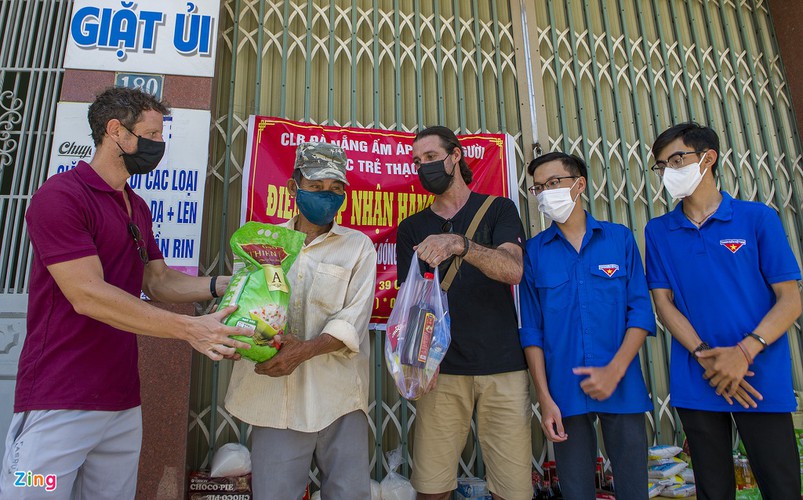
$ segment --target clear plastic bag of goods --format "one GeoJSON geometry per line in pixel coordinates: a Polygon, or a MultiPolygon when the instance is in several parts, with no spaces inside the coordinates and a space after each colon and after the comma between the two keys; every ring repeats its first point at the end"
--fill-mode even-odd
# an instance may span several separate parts
{"type": "Polygon", "coordinates": [[[226,477],[241,476],[250,473],[252,468],[250,452],[246,446],[238,443],[227,443],[220,447],[214,454],[211,464],[210,477],[226,477]]]}
{"type": "Polygon", "coordinates": [[[404,461],[402,454],[401,447],[396,449],[387,453],[387,459],[389,470],[389,474],[380,482],[382,500],[416,500],[416,491],[408,480],[395,471],[404,461]]]}
{"type": "Polygon", "coordinates": [[[419,271],[417,254],[414,254],[406,280],[401,286],[387,324],[385,351],[386,365],[401,395],[407,399],[414,400],[419,398],[433,387],[441,362],[446,354],[450,343],[450,321],[446,293],[441,290],[437,267],[434,273],[427,273],[422,276],[419,271]]]}
{"type": "Polygon", "coordinates": [[[696,488],[694,484],[685,484],[679,485],[675,484],[675,485],[668,486],[663,489],[659,495],[663,497],[678,498],[694,496],[696,493],[696,488]]]}
{"type": "Polygon", "coordinates": [[[382,500],[381,491],[381,487],[380,483],[372,479],[370,480],[371,496],[371,500],[382,500]]]}
{"type": "Polygon", "coordinates": [[[221,299],[220,309],[234,304],[239,308],[223,320],[227,325],[251,329],[254,333],[250,336],[232,336],[251,345],[251,349],[237,349],[241,356],[258,363],[272,358],[278,352],[278,346],[273,343],[273,336],[283,334],[287,324],[287,312],[291,291],[286,279],[286,274],[302,249],[305,237],[303,233],[284,227],[254,222],[248,222],[233,234],[230,243],[233,252],[235,272],[226,291],[221,299]]]}

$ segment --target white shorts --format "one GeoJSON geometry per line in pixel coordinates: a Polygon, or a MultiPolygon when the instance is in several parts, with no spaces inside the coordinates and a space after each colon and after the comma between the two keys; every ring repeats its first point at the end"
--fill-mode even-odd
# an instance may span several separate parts
{"type": "Polygon", "coordinates": [[[131,499],[135,497],[138,465],[142,438],[141,407],[122,411],[42,410],[15,413],[8,432],[0,477],[0,500],[13,499],[131,499]]]}

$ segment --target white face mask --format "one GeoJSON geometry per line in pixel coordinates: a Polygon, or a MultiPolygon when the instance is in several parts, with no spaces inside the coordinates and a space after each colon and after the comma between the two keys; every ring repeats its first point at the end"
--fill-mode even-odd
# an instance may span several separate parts
{"type": "Polygon", "coordinates": [[[537,195],[537,200],[539,204],[539,211],[552,220],[558,223],[562,223],[566,222],[574,209],[576,202],[576,197],[572,199],[571,194],[571,190],[579,179],[568,188],[546,189],[537,195]]]}
{"type": "Polygon", "coordinates": [[[674,200],[690,196],[696,189],[700,183],[707,168],[700,174],[700,164],[707,153],[705,153],[698,162],[676,169],[670,168],[665,168],[662,180],[665,187],[674,200]]]}

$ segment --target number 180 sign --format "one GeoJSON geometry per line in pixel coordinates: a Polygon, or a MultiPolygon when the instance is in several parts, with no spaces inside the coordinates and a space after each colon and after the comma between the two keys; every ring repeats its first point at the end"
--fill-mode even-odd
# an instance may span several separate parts
{"type": "Polygon", "coordinates": [[[131,73],[116,73],[115,82],[115,86],[120,87],[138,89],[152,95],[158,100],[162,99],[164,75],[154,75],[131,73]]]}

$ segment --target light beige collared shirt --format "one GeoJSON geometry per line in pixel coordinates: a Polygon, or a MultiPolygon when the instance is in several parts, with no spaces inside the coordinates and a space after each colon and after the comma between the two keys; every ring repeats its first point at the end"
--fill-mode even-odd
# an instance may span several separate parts
{"type": "MultiPolygon", "coordinates": [[[[255,374],[253,362],[243,359],[235,363],[225,400],[225,407],[232,415],[252,425],[305,432],[319,432],[340,417],[357,409],[367,413],[368,402],[370,343],[368,328],[374,299],[376,266],[376,252],[370,239],[364,233],[334,224],[330,231],[320,236],[304,247],[286,276],[292,291],[288,313],[288,326],[291,333],[306,340],[326,333],[346,344],[344,349],[315,357],[301,364],[289,376],[273,377],[255,374]]],[[[294,218],[281,226],[294,228],[294,218]]]]}

